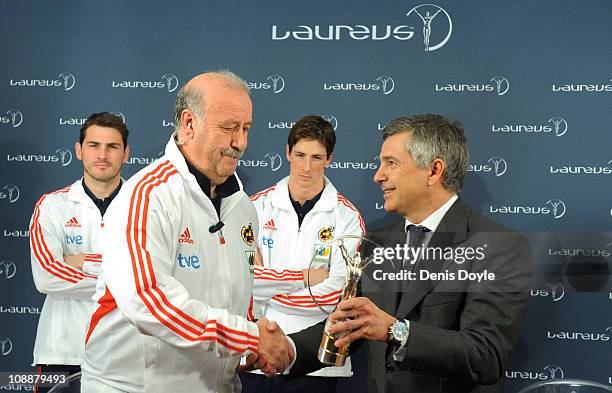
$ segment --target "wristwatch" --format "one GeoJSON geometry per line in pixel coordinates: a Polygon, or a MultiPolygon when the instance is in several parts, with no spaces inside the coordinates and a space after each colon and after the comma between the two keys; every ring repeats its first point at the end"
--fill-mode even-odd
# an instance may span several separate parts
{"type": "Polygon", "coordinates": [[[391,341],[401,345],[403,343],[406,341],[409,335],[409,325],[407,321],[400,320],[396,320],[389,328],[389,341],[391,341]]]}

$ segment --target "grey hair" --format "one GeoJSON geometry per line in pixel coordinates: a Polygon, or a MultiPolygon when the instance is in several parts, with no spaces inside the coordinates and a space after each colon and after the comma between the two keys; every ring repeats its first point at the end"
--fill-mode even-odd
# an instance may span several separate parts
{"type": "Polygon", "coordinates": [[[469,162],[469,153],[464,128],[460,122],[448,119],[438,114],[421,114],[408,117],[398,117],[385,126],[382,132],[384,141],[391,135],[410,131],[411,135],[405,147],[418,168],[426,168],[437,158],[441,159],[445,165],[443,184],[446,188],[459,193],[462,189],[469,162]]]}
{"type": "MultiPolygon", "coordinates": [[[[195,88],[186,84],[181,88],[177,94],[175,102],[173,119],[176,132],[180,129],[181,114],[185,109],[189,109],[193,111],[195,115],[200,121],[204,121],[205,97],[201,89],[195,88]]],[[[250,95],[250,89],[247,82],[234,73],[228,70],[223,69],[221,70],[211,71],[206,73],[218,76],[221,80],[228,88],[240,90],[244,91],[250,95]]]]}

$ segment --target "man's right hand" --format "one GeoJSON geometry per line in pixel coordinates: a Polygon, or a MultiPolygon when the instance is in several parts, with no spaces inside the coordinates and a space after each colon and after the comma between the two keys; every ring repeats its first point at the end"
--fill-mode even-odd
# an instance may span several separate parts
{"type": "Polygon", "coordinates": [[[304,284],[307,288],[309,281],[311,286],[317,285],[327,279],[329,275],[329,271],[326,269],[303,269],[304,280],[304,284]]]}
{"type": "MultiPolygon", "coordinates": [[[[276,322],[267,320],[265,317],[257,321],[259,330],[259,345],[257,351],[257,355],[255,368],[259,368],[266,376],[271,377],[281,372],[291,364],[295,356],[293,349],[282,330],[276,322]]],[[[252,356],[251,361],[256,360],[252,356]]]]}

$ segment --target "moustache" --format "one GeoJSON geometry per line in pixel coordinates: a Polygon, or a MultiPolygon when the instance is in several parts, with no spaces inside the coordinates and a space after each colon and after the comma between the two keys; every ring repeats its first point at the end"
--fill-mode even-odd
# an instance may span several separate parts
{"type": "Polygon", "coordinates": [[[244,152],[236,149],[231,148],[227,148],[223,150],[222,150],[221,154],[222,156],[226,156],[235,159],[239,159],[243,156],[244,152]]]}

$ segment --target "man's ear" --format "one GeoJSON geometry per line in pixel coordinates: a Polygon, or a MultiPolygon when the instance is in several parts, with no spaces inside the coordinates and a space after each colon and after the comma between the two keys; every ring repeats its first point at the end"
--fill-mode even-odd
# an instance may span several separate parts
{"type": "Polygon", "coordinates": [[[288,143],[286,146],[286,157],[289,162],[291,161],[290,155],[290,151],[288,143]]]}
{"type": "Polygon", "coordinates": [[[82,160],[82,149],[81,151],[82,146],[81,146],[80,142],[76,142],[75,145],[75,150],[76,156],[78,160],[82,160]]]}
{"type": "Polygon", "coordinates": [[[130,151],[130,145],[127,145],[125,150],[124,151],[123,163],[124,163],[129,159],[130,151]]]}
{"type": "Polygon", "coordinates": [[[430,166],[428,180],[428,185],[432,186],[443,181],[444,178],[445,166],[444,162],[441,159],[437,158],[432,161],[430,166]]]}

